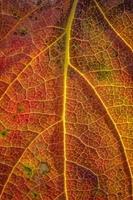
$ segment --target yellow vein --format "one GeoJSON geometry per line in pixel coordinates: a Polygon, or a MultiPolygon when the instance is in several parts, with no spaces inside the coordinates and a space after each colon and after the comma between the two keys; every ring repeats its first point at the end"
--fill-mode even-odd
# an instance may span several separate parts
{"type": "MultiPolygon", "coordinates": [[[[108,110],[100,96],[97,92],[95,88],[94,87],[86,77],[83,73],[74,66],[71,64],[70,63],[70,67],[80,75],[88,84],[93,90],[94,91],[96,96],[97,96],[100,101],[106,112],[109,117],[109,118],[113,125],[115,130],[117,133],[119,137],[121,145],[122,145],[124,156],[126,160],[128,167],[130,175],[130,178],[132,178],[132,174],[128,159],[126,153],[125,148],[124,150],[124,145],[122,139],[122,138],[119,133],[119,131],[117,127],[115,122],[111,116],[108,110]]],[[[132,185],[132,180],[131,182],[131,187],[132,185]]]]}
{"type": "Polygon", "coordinates": [[[74,0],[70,13],[66,27],[66,35],[65,52],[64,69],[64,84],[63,101],[63,111],[62,115],[63,125],[63,132],[64,136],[63,134],[64,146],[64,191],[66,196],[66,200],[68,200],[67,185],[66,180],[67,182],[66,177],[66,170],[67,172],[66,165],[66,159],[67,161],[66,154],[66,102],[67,96],[66,98],[67,92],[67,76],[68,68],[70,61],[70,43],[71,29],[75,13],[78,1],[79,0],[74,0]]]}
{"type": "Polygon", "coordinates": [[[13,167],[4,185],[0,195],[0,200],[8,183],[13,173],[13,172],[17,166],[24,154],[27,150],[35,141],[35,139],[36,141],[38,137],[43,133],[47,131],[51,128],[55,126],[61,122],[63,120],[60,120],[51,125],[41,132],[36,136],[35,137],[29,144],[25,149],[20,157],[16,162],[16,163],[13,167]]]}
{"type": "Polygon", "coordinates": [[[99,10],[101,14],[102,14],[104,18],[111,28],[117,35],[129,48],[133,53],[133,49],[132,48],[128,43],[121,35],[121,34],[118,33],[113,26],[109,21],[105,14],[104,13],[102,9],[99,5],[96,0],[92,0],[96,3],[95,4],[99,10]]]}
{"type": "Polygon", "coordinates": [[[31,65],[34,60],[39,57],[39,56],[50,48],[56,43],[63,37],[65,33],[64,33],[60,36],[53,42],[48,46],[46,48],[42,48],[42,49],[37,55],[33,57],[29,63],[27,64],[26,65],[23,69],[17,76],[10,84],[6,89],[4,93],[1,95],[0,100],[2,99],[2,98],[13,84],[20,76],[27,68],[27,67],[31,65]]]}

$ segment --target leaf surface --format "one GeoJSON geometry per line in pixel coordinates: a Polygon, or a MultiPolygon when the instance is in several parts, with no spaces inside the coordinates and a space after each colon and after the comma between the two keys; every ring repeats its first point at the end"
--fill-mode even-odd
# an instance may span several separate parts
{"type": "Polygon", "coordinates": [[[29,200],[33,199],[44,200],[132,200],[133,147],[133,69],[132,65],[133,61],[132,48],[133,44],[132,31],[133,8],[132,1],[79,0],[54,0],[40,1],[42,0],[20,1],[5,0],[7,1],[1,1],[0,64],[0,182],[0,200],[29,200]]]}

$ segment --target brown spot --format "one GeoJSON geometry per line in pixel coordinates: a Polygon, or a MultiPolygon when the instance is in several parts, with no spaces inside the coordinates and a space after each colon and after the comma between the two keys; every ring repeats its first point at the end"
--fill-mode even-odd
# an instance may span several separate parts
{"type": "Polygon", "coordinates": [[[45,175],[48,173],[49,173],[50,169],[50,167],[47,162],[41,162],[39,166],[39,170],[40,174],[45,175]]]}

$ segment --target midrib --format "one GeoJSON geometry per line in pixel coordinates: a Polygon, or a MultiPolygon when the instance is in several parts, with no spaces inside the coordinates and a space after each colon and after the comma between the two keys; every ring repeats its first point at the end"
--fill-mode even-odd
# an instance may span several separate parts
{"type": "Polygon", "coordinates": [[[68,200],[67,186],[66,173],[66,160],[67,162],[66,153],[66,107],[67,91],[67,77],[68,67],[70,63],[70,45],[71,29],[72,25],[76,9],[78,1],[79,0],[74,0],[70,13],[66,27],[66,33],[65,50],[64,67],[64,82],[63,86],[64,84],[63,101],[63,111],[62,115],[63,125],[63,132],[64,148],[64,191],[66,196],[66,200],[68,200]]]}

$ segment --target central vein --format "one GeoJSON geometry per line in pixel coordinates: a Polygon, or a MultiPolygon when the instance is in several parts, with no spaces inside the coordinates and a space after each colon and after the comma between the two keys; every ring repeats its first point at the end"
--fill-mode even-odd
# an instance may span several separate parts
{"type": "Polygon", "coordinates": [[[65,48],[65,52],[64,69],[64,86],[63,103],[63,112],[62,116],[63,122],[63,128],[64,138],[63,136],[64,144],[64,189],[66,196],[66,200],[68,200],[67,185],[66,180],[67,182],[66,177],[66,159],[67,161],[66,152],[66,108],[67,92],[67,78],[68,68],[70,61],[70,45],[71,29],[72,25],[76,9],[78,1],[79,0],[74,0],[70,13],[70,15],[69,15],[67,24],[66,29],[66,37],[65,48]]]}

